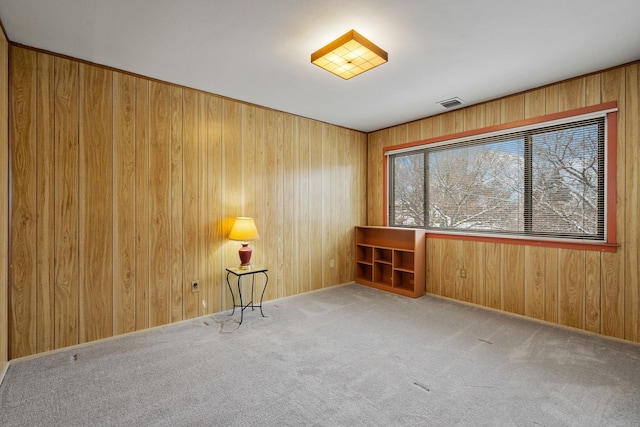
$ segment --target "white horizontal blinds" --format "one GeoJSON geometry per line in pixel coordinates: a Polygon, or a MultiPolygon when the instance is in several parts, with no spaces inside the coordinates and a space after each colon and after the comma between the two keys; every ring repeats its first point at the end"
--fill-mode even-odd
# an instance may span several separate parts
{"type": "Polygon", "coordinates": [[[431,230],[595,240],[604,240],[605,220],[604,209],[605,117],[598,117],[562,123],[434,146],[424,146],[409,152],[402,151],[390,155],[390,225],[403,226],[420,226],[426,217],[426,227],[431,230]],[[426,170],[421,162],[426,153],[426,170]],[[424,215],[419,211],[424,204],[424,215]]]}
{"type": "Polygon", "coordinates": [[[503,233],[523,232],[524,225],[524,135],[518,133],[491,137],[457,144],[438,147],[428,152],[428,182],[429,196],[428,212],[430,229],[503,233]]]}
{"type": "Polygon", "coordinates": [[[530,224],[530,232],[537,235],[598,240],[604,240],[604,152],[604,117],[541,129],[531,135],[532,189],[531,217],[525,218],[530,224]]]}
{"type": "Polygon", "coordinates": [[[396,226],[415,227],[425,227],[425,202],[426,198],[425,183],[425,149],[414,152],[401,154],[391,157],[391,171],[390,175],[392,178],[390,199],[394,202],[389,204],[390,211],[389,214],[390,221],[396,226]]]}

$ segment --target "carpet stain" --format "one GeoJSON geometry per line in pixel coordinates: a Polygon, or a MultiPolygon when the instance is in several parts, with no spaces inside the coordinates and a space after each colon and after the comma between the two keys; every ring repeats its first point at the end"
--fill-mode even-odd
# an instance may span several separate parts
{"type": "Polygon", "coordinates": [[[427,392],[431,392],[431,391],[428,387],[423,385],[416,382],[414,382],[414,385],[426,391],[427,392]]]}
{"type": "Polygon", "coordinates": [[[490,345],[494,344],[492,342],[482,339],[477,339],[480,341],[488,344],[490,345]]]}
{"type": "Polygon", "coordinates": [[[77,361],[78,359],[78,354],[74,354],[73,357],[73,361],[77,361]]]}
{"type": "Polygon", "coordinates": [[[210,326],[210,324],[205,321],[203,322],[206,326],[210,326]]]}

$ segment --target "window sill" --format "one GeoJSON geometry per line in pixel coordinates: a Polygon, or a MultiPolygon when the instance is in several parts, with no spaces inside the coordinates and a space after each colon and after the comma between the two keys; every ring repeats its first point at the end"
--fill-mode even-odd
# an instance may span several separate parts
{"type": "Polygon", "coordinates": [[[437,232],[427,231],[427,239],[442,239],[483,242],[544,247],[580,250],[606,252],[615,252],[620,245],[616,243],[604,242],[591,242],[569,241],[553,240],[535,239],[515,237],[511,238],[507,237],[498,237],[477,235],[437,232]]]}

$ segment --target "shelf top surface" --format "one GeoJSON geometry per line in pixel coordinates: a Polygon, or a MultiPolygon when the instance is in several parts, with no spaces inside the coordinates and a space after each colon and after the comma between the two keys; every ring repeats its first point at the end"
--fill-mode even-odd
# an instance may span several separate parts
{"type": "Polygon", "coordinates": [[[267,268],[253,265],[249,268],[233,267],[226,268],[226,271],[237,276],[240,276],[248,274],[263,273],[261,272],[265,273],[269,270],[267,268]]]}

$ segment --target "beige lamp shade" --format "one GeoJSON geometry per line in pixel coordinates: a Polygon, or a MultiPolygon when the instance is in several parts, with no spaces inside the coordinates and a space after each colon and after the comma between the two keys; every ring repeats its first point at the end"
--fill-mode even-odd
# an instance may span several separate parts
{"type": "Polygon", "coordinates": [[[235,241],[247,242],[257,240],[261,239],[260,238],[253,218],[247,217],[237,217],[233,225],[228,238],[235,241]]]}

